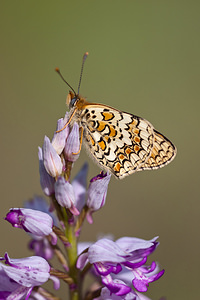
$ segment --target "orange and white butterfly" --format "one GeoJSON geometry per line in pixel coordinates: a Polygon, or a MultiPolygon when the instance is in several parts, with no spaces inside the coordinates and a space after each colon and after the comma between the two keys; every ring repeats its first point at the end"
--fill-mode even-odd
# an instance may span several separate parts
{"type": "Polygon", "coordinates": [[[173,160],[176,154],[176,148],[170,140],[156,130],[150,122],[140,117],[124,112],[103,104],[94,103],[90,103],[84,98],[79,95],[79,91],[84,61],[88,54],[87,52],[83,58],[80,80],[77,95],[74,89],[64,80],[58,68],[56,70],[62,78],[73,91],[70,91],[67,97],[67,103],[70,109],[69,118],[70,127],[76,121],[81,129],[81,142],[82,136],[85,145],[93,157],[103,169],[109,171],[117,178],[121,179],[135,172],[143,170],[157,169],[163,167],[173,160]]]}

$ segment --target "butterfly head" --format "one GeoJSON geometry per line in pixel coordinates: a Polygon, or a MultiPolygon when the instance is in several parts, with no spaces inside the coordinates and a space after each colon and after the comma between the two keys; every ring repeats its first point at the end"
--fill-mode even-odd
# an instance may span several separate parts
{"type": "Polygon", "coordinates": [[[69,109],[73,108],[75,105],[78,99],[79,98],[77,94],[75,94],[71,91],[70,90],[68,96],[67,94],[66,104],[68,105],[69,109]]]}
{"type": "Polygon", "coordinates": [[[78,94],[73,93],[75,92],[69,91],[69,94],[67,96],[66,103],[69,108],[69,110],[73,109],[74,108],[78,108],[76,109],[81,110],[89,103],[85,100],[86,99],[82,97],[78,94]]]}

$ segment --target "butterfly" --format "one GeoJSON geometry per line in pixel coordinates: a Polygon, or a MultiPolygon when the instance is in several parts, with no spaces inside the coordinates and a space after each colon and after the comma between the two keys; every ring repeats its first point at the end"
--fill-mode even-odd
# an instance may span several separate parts
{"type": "MultiPolygon", "coordinates": [[[[171,162],[174,158],[176,154],[176,148],[170,140],[156,130],[150,122],[140,117],[124,112],[103,104],[91,103],[79,95],[79,87],[77,95],[71,86],[66,82],[57,67],[56,71],[73,91],[70,91],[67,97],[67,103],[69,107],[69,122],[71,127],[76,121],[81,129],[81,142],[83,140],[86,147],[96,162],[104,169],[110,172],[117,178],[121,179],[135,172],[143,170],[148,170],[161,168],[171,162]]],[[[84,61],[88,54],[86,53],[83,60],[80,79],[82,75],[84,61]]]]}

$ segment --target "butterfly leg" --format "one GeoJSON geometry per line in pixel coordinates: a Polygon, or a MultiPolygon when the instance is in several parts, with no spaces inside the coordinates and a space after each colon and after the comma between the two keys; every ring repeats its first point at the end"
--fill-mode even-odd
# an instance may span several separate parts
{"type": "Polygon", "coordinates": [[[73,117],[77,110],[76,108],[70,117],[68,121],[62,129],[56,131],[56,133],[58,133],[65,129],[69,124],[71,121],[73,117]]]}
{"type": "Polygon", "coordinates": [[[74,155],[79,154],[81,150],[82,146],[83,136],[83,127],[80,127],[81,132],[80,141],[80,146],[78,152],[74,153],[71,153],[74,155]]]}

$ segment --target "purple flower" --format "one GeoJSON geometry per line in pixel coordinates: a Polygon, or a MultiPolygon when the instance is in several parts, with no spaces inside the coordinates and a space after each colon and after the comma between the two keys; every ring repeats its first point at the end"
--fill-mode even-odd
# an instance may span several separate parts
{"type": "Polygon", "coordinates": [[[20,284],[19,284],[9,277],[5,272],[2,266],[4,265],[1,262],[0,264],[0,299],[17,299],[15,300],[25,299],[25,297],[30,295],[32,288],[28,287],[25,287],[20,284]]]}
{"type": "Polygon", "coordinates": [[[50,267],[47,261],[40,257],[36,256],[19,259],[10,259],[7,252],[4,257],[0,258],[0,260],[5,261],[6,264],[0,263],[0,299],[20,299],[24,296],[29,296],[33,287],[35,286],[39,286],[47,281],[50,277],[50,267]]]}
{"type": "Polygon", "coordinates": [[[69,126],[64,127],[68,120],[67,121],[66,119],[68,119],[68,113],[67,111],[65,118],[66,121],[65,123],[63,119],[64,118],[59,119],[57,122],[57,127],[56,131],[57,131],[62,130],[61,131],[59,132],[55,132],[55,133],[52,140],[52,145],[56,151],[59,155],[61,154],[65,146],[66,140],[69,134],[69,126]]]}
{"type": "MultiPolygon", "coordinates": [[[[53,257],[54,253],[53,249],[47,238],[43,236],[40,236],[32,234],[31,233],[32,239],[29,243],[29,249],[33,250],[35,254],[35,255],[40,256],[46,259],[46,260],[50,260],[53,257]]],[[[53,224],[57,226],[58,226],[58,220],[54,213],[49,211],[49,206],[44,198],[37,196],[32,199],[28,201],[25,201],[24,206],[26,208],[32,209],[33,210],[38,211],[38,210],[48,214],[53,220],[53,224]]],[[[52,232],[50,234],[51,238],[51,242],[54,246],[57,242],[57,238],[56,233],[52,232]]]]}
{"type": "Polygon", "coordinates": [[[80,151],[80,142],[79,131],[79,127],[77,123],[75,122],[67,139],[66,144],[64,149],[64,153],[66,160],[73,162],[75,162],[78,158],[80,154],[79,149],[80,151]]]}
{"type": "Polygon", "coordinates": [[[34,196],[33,199],[28,200],[24,202],[24,208],[32,209],[35,210],[40,211],[46,213],[51,216],[52,220],[53,218],[53,223],[55,226],[59,226],[59,223],[57,218],[54,212],[51,212],[50,209],[49,205],[47,203],[46,199],[41,196],[34,196]]]}
{"type": "Polygon", "coordinates": [[[60,157],[52,145],[48,137],[46,136],[45,135],[44,141],[43,148],[42,146],[43,154],[43,160],[45,168],[49,175],[50,175],[53,177],[57,177],[61,174],[63,169],[63,165],[60,157]]]}
{"type": "Polygon", "coordinates": [[[79,212],[75,206],[75,196],[74,192],[73,187],[69,182],[64,179],[64,177],[58,177],[58,179],[55,184],[55,195],[56,199],[61,206],[67,208],[71,211],[72,214],[77,215],[79,214],[79,212]]]}
{"type": "MultiPolygon", "coordinates": [[[[109,289],[105,287],[101,289],[101,296],[97,298],[94,299],[97,300],[121,300],[119,299],[128,300],[151,300],[148,297],[136,292],[132,290],[128,293],[123,296],[118,296],[115,294],[111,294],[109,289]]],[[[123,285],[124,283],[123,281],[119,280],[114,280],[115,284],[119,284],[123,285]]]]}
{"type": "Polygon", "coordinates": [[[90,184],[88,190],[88,198],[86,203],[89,208],[89,211],[87,215],[87,219],[89,223],[92,223],[93,222],[92,217],[92,213],[100,209],[105,203],[107,192],[108,186],[111,176],[111,175],[107,173],[103,174],[103,172],[100,173],[100,174],[90,180],[90,184]]]}
{"type": "Polygon", "coordinates": [[[39,146],[38,148],[38,152],[39,164],[40,182],[42,188],[45,195],[49,196],[53,194],[54,192],[54,186],[55,180],[52,176],[48,174],[44,165],[43,158],[42,150],[39,146]]]}
{"type": "Polygon", "coordinates": [[[12,208],[14,209],[10,209],[9,213],[6,216],[5,220],[6,220],[11,223],[13,227],[24,229],[25,231],[35,235],[35,236],[39,236],[42,237],[48,235],[52,232],[53,220],[48,214],[40,211],[30,209],[22,208],[12,208]]]}
{"type": "Polygon", "coordinates": [[[115,242],[108,239],[101,239],[88,248],[88,252],[81,254],[78,259],[77,263],[77,267],[82,269],[87,261],[95,266],[96,273],[102,277],[102,283],[109,289],[110,293],[119,296],[128,294],[132,290],[130,282],[132,282],[133,287],[140,292],[145,292],[148,288],[148,284],[160,278],[164,274],[164,269],[157,274],[157,266],[154,261],[150,266],[145,266],[148,256],[155,250],[158,245],[156,241],[157,237],[148,241],[135,238],[125,237],[120,239],[115,242]],[[127,283],[122,283],[116,282],[117,279],[127,283]]]}

